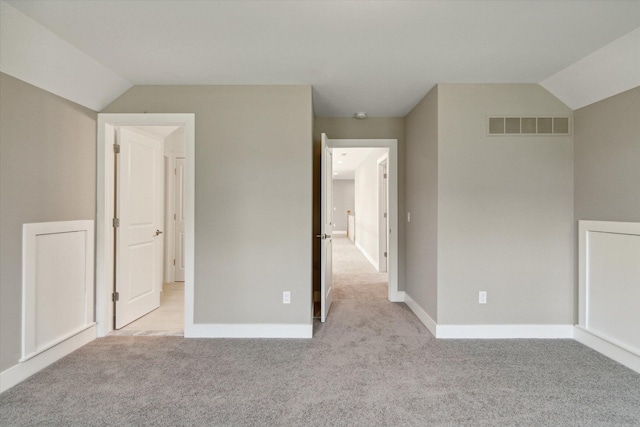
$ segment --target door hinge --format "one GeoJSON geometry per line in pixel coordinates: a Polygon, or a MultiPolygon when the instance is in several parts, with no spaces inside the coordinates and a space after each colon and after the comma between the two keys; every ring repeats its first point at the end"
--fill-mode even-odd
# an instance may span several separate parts
{"type": "Polygon", "coordinates": [[[119,227],[120,224],[119,219],[120,218],[113,218],[113,227],[115,228],[119,227]]]}
{"type": "Polygon", "coordinates": [[[176,215],[174,212],[174,220],[176,220],[176,215]]]}
{"type": "Polygon", "coordinates": [[[383,175],[384,179],[386,179],[387,178],[387,174],[386,173],[383,175]]]}
{"type": "Polygon", "coordinates": [[[119,292],[116,292],[112,293],[112,301],[115,302],[119,301],[119,292]]]}
{"type": "Polygon", "coordinates": [[[176,265],[176,261],[174,258],[173,263],[174,267],[176,265]]]}
{"type": "Polygon", "coordinates": [[[116,154],[120,153],[120,146],[119,144],[115,144],[113,145],[114,151],[116,154]]]}
{"type": "Polygon", "coordinates": [[[384,214],[384,218],[387,218],[387,214],[386,211],[384,214]]]}
{"type": "Polygon", "coordinates": [[[387,257],[387,252],[384,252],[384,257],[387,257]]]}

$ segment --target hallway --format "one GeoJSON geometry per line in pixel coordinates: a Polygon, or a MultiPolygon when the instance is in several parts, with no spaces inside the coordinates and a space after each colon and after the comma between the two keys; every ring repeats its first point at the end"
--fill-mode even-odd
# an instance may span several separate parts
{"type": "Polygon", "coordinates": [[[362,342],[373,338],[380,339],[407,334],[422,334],[426,339],[433,338],[414,314],[402,303],[393,303],[388,300],[388,273],[379,273],[364,256],[351,240],[345,236],[333,235],[333,267],[334,299],[327,320],[324,324],[316,320],[314,324],[314,339],[329,336],[333,339],[338,338],[342,341],[362,342]]]}

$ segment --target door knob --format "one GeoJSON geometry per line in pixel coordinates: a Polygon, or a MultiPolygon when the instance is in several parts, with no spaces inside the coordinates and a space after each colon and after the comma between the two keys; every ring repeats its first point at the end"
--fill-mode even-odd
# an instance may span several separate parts
{"type": "Polygon", "coordinates": [[[156,237],[157,236],[163,233],[163,231],[160,231],[158,228],[155,233],[156,237]]]}

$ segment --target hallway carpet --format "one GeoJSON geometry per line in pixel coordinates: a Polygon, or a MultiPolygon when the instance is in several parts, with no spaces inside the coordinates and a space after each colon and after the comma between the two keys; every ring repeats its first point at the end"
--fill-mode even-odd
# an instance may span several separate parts
{"type": "Polygon", "coordinates": [[[98,339],[0,395],[0,426],[48,425],[57,426],[407,426],[640,426],[640,375],[572,340],[435,340],[404,304],[387,301],[384,276],[365,266],[353,276],[340,266],[339,253],[336,258],[336,295],[327,323],[317,324],[313,340],[228,339],[186,339],[178,337],[115,336],[98,339]],[[361,281],[366,274],[372,282],[361,281]]]}

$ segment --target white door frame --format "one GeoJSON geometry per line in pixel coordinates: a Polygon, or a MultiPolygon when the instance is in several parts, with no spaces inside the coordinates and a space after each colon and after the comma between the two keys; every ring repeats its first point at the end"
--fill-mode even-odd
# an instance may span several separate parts
{"type": "Polygon", "coordinates": [[[177,168],[179,160],[184,160],[186,164],[186,158],[183,152],[181,155],[177,155],[173,157],[172,162],[174,169],[174,173],[172,182],[173,192],[171,203],[172,203],[173,218],[170,218],[172,243],[170,249],[172,258],[168,261],[172,267],[172,281],[178,281],[176,271],[177,270],[178,250],[179,245],[177,225],[177,213],[181,207],[184,212],[184,168],[183,171],[183,175],[182,186],[178,186],[177,177],[177,168]],[[183,205],[179,205],[178,190],[180,193],[183,205]]]}
{"type": "Polygon", "coordinates": [[[97,336],[103,337],[113,330],[113,305],[111,299],[113,288],[114,245],[112,221],[114,209],[114,158],[113,143],[116,126],[142,126],[146,125],[161,126],[183,126],[185,130],[186,144],[185,187],[185,260],[186,264],[185,277],[185,336],[189,336],[193,329],[194,299],[194,242],[195,148],[195,114],[98,114],[97,137],[97,186],[96,195],[97,199],[96,226],[96,310],[97,336]]]}
{"type": "Polygon", "coordinates": [[[388,291],[388,297],[391,302],[400,302],[404,301],[403,295],[398,290],[398,280],[399,264],[398,259],[399,251],[398,247],[399,231],[398,222],[399,218],[398,205],[398,144],[397,139],[330,139],[328,145],[335,148],[370,147],[389,149],[388,156],[388,202],[389,208],[388,213],[389,235],[388,244],[389,248],[388,267],[388,278],[389,282],[388,291]]]}

